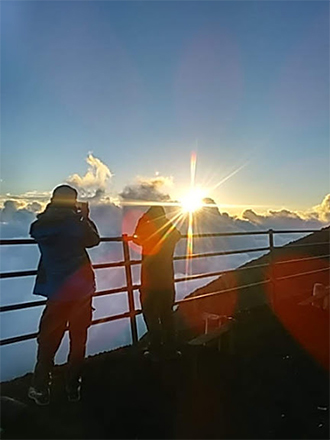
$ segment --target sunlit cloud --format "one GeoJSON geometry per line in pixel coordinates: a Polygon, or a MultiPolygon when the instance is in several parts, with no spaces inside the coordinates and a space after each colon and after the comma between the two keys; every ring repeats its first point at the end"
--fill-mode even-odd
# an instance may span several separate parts
{"type": "Polygon", "coordinates": [[[252,209],[248,209],[243,212],[242,217],[245,220],[260,227],[277,229],[275,228],[318,228],[329,224],[330,220],[330,194],[327,194],[321,203],[310,210],[302,211],[294,211],[286,209],[276,210],[270,210],[265,214],[258,214],[252,209]]]}
{"type": "Polygon", "coordinates": [[[309,214],[310,217],[314,217],[316,214],[316,216],[320,221],[325,222],[330,222],[330,194],[327,194],[319,205],[315,206],[309,214]]]}
{"type": "Polygon", "coordinates": [[[123,206],[134,205],[143,205],[145,204],[149,206],[154,203],[165,202],[171,203],[171,199],[170,195],[163,190],[170,187],[173,185],[173,178],[166,176],[162,176],[157,173],[155,177],[148,178],[142,177],[137,177],[137,183],[125,186],[122,192],[118,193],[121,199],[121,203],[123,206]]]}
{"type": "Polygon", "coordinates": [[[73,174],[67,179],[67,183],[75,187],[79,192],[82,197],[90,199],[100,199],[106,191],[109,180],[114,176],[108,167],[100,160],[91,153],[87,156],[86,161],[89,166],[87,172],[82,177],[78,174],[73,174]]]}

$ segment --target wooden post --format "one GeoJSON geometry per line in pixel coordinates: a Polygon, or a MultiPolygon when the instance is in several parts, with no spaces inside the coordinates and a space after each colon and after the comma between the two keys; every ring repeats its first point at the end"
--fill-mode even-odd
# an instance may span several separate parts
{"type": "Polygon", "coordinates": [[[130,321],[132,338],[133,346],[138,342],[138,337],[136,320],[133,291],[132,274],[130,260],[130,255],[128,242],[128,238],[127,234],[122,234],[123,250],[125,266],[126,283],[127,287],[128,301],[130,317],[130,321]]]}

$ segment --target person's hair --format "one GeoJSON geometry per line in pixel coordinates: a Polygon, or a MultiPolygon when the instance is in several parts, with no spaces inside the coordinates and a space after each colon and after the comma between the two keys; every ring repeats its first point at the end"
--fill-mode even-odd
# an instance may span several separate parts
{"type": "Polygon", "coordinates": [[[51,199],[51,203],[54,204],[61,206],[75,206],[77,199],[78,194],[76,190],[72,187],[64,184],[57,187],[53,190],[51,199]]]}

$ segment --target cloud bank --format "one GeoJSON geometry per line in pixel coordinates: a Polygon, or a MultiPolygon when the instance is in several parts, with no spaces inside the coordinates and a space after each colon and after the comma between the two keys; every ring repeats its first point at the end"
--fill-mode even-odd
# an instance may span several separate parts
{"type": "Polygon", "coordinates": [[[149,179],[145,178],[139,177],[137,183],[132,185],[127,185],[119,195],[125,204],[126,201],[154,201],[169,202],[171,199],[169,195],[165,193],[160,190],[164,187],[168,186],[172,186],[173,182],[173,178],[161,176],[157,176],[149,179]]]}
{"type": "MultiPolygon", "coordinates": [[[[137,176],[136,181],[124,187],[120,194],[112,194],[109,188],[113,175],[108,166],[90,152],[86,159],[88,167],[85,175],[74,174],[68,177],[65,181],[77,189],[80,198],[89,200],[91,207],[91,216],[98,226],[102,235],[121,235],[121,233],[130,233],[133,227],[132,222],[137,220],[134,211],[134,205],[146,205],[150,202],[158,202],[167,203],[174,202],[168,193],[173,184],[173,178],[159,175],[149,178],[137,176]],[[127,221],[128,217],[132,217],[131,221],[127,221]]],[[[271,210],[266,214],[259,214],[251,209],[245,210],[240,217],[232,216],[225,212],[220,212],[216,207],[204,209],[209,215],[204,215],[206,225],[211,229],[203,232],[221,232],[278,229],[318,229],[330,223],[330,194],[327,194],[319,204],[304,212],[297,212],[286,209],[277,211],[271,210]]],[[[42,211],[50,199],[51,191],[42,192],[31,191],[20,195],[0,195],[0,219],[1,225],[0,234],[2,238],[22,238],[28,237],[29,226],[35,218],[37,213],[42,211]]],[[[141,214],[147,207],[135,211],[137,215],[141,214]]],[[[171,212],[170,206],[167,212],[171,212]]]]}

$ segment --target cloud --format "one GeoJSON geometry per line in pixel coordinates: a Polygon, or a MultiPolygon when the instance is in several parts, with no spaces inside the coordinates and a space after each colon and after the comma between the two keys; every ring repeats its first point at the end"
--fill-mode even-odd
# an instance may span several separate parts
{"type": "Polygon", "coordinates": [[[27,237],[29,232],[29,228],[31,223],[35,218],[35,214],[32,210],[25,207],[26,204],[19,202],[15,200],[6,200],[2,209],[0,209],[0,225],[1,223],[0,235],[2,238],[27,237]]]}
{"type": "Polygon", "coordinates": [[[173,177],[167,177],[158,175],[152,178],[148,178],[138,177],[138,183],[131,185],[127,185],[119,195],[123,201],[156,201],[167,202],[171,200],[170,196],[160,190],[164,187],[173,185],[173,177]]]}
{"type": "Polygon", "coordinates": [[[257,214],[254,210],[249,209],[249,210],[244,211],[242,215],[243,219],[256,226],[260,229],[296,229],[321,228],[321,222],[317,219],[306,219],[302,217],[297,213],[286,210],[276,211],[269,211],[266,215],[257,214]]]}
{"type": "Polygon", "coordinates": [[[27,210],[32,212],[37,213],[42,211],[43,205],[40,203],[35,201],[31,203],[28,203],[26,207],[27,210]]]}
{"type": "Polygon", "coordinates": [[[274,210],[270,210],[267,215],[261,215],[250,209],[243,212],[242,216],[244,220],[262,229],[311,229],[324,227],[330,220],[330,194],[327,194],[321,203],[310,210],[303,212],[289,211],[291,210],[283,209],[278,211],[274,210]]]}
{"type": "Polygon", "coordinates": [[[327,194],[324,198],[320,205],[315,206],[312,211],[309,215],[310,217],[314,217],[315,216],[323,222],[328,223],[326,222],[330,222],[330,194],[327,194]]]}
{"type": "Polygon", "coordinates": [[[70,175],[66,182],[71,185],[77,189],[82,197],[85,198],[97,200],[100,199],[105,192],[107,188],[108,181],[112,178],[113,175],[108,167],[99,159],[95,157],[90,153],[87,158],[86,161],[89,166],[87,171],[83,177],[77,174],[70,175]]]}

